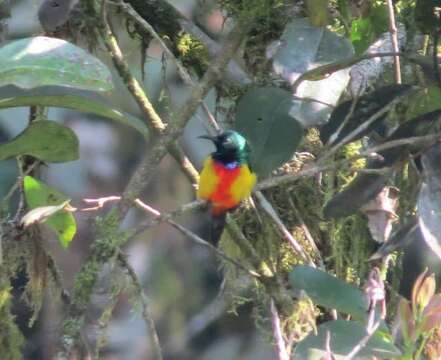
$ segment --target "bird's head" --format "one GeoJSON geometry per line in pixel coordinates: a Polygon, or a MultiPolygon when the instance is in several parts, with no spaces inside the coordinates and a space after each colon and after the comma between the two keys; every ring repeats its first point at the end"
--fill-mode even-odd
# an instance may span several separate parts
{"type": "Polygon", "coordinates": [[[235,131],[231,130],[227,130],[216,136],[212,136],[204,135],[199,137],[211,140],[214,144],[216,148],[216,151],[212,153],[213,158],[223,163],[229,163],[236,162],[243,163],[248,161],[249,148],[246,139],[242,135],[235,131]]]}

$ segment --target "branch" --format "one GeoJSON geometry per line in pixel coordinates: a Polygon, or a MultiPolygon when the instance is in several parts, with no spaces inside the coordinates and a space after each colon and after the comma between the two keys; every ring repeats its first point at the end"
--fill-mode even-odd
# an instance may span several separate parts
{"type": "MultiPolygon", "coordinates": [[[[398,34],[396,24],[394,10],[394,6],[392,0],[386,0],[388,9],[389,21],[389,29],[393,51],[397,53],[399,52],[398,38],[398,34]]],[[[394,61],[395,79],[397,84],[402,84],[400,65],[400,59],[398,55],[394,56],[394,61]]]]}
{"type": "Polygon", "coordinates": [[[369,302],[368,319],[366,326],[366,334],[343,360],[351,360],[365,347],[380,325],[381,321],[385,319],[386,315],[385,288],[383,280],[379,269],[375,267],[371,270],[364,290],[369,302]],[[377,303],[381,305],[382,311],[378,320],[375,321],[376,313],[376,307],[377,303]]]}
{"type": "Polygon", "coordinates": [[[270,304],[271,320],[272,324],[273,334],[275,340],[275,344],[277,356],[278,360],[289,360],[289,356],[287,351],[285,342],[283,338],[279,315],[273,299],[271,297],[270,304]]]}
{"type": "Polygon", "coordinates": [[[322,79],[337,71],[350,67],[355,64],[361,61],[378,57],[401,56],[406,56],[406,54],[394,52],[385,52],[383,53],[373,53],[360,55],[341,60],[328,64],[317,67],[308,71],[304,73],[296,79],[296,81],[292,84],[293,94],[296,93],[299,86],[302,82],[306,80],[313,81],[322,79]]]}
{"type": "MultiPolygon", "coordinates": [[[[208,248],[214,252],[218,256],[230,262],[240,269],[247,273],[249,275],[253,277],[260,277],[260,275],[255,271],[247,268],[239,262],[229,256],[219,249],[203,239],[188,229],[170,219],[165,220],[175,228],[195,242],[208,248]]],[[[149,214],[159,218],[162,214],[157,210],[144,203],[140,200],[136,198],[135,202],[138,206],[140,208],[149,214]]]]}
{"type": "Polygon", "coordinates": [[[270,217],[276,226],[280,231],[284,237],[289,243],[293,249],[302,259],[304,261],[310,265],[310,266],[315,268],[316,266],[315,264],[308,254],[304,250],[303,248],[288,230],[282,221],[273,207],[260,191],[256,191],[256,196],[260,203],[260,204],[269,217],[270,217]]]}
{"type": "Polygon", "coordinates": [[[110,27],[107,15],[107,1],[104,0],[102,4],[101,20],[102,22],[101,36],[107,49],[110,54],[116,69],[131,94],[137,103],[143,114],[148,120],[148,124],[155,132],[160,133],[164,130],[166,126],[163,122],[161,118],[155,110],[153,106],[138,80],[131,74],[129,67],[121,50],[114,34],[110,27]]]}
{"type": "Polygon", "coordinates": [[[123,12],[142,28],[146,32],[148,33],[160,44],[168,58],[176,65],[179,75],[183,81],[187,85],[194,85],[194,82],[186,69],[182,64],[180,60],[177,59],[173,53],[165,43],[162,38],[155,30],[145,19],[141,17],[135,9],[133,9],[132,5],[121,1],[117,3],[117,4],[123,12]]]}
{"type": "MultiPolygon", "coordinates": [[[[111,56],[115,67],[130,93],[137,103],[142,113],[148,120],[148,124],[150,128],[155,134],[159,135],[164,132],[166,125],[156,111],[140,83],[132,74],[109,23],[106,10],[106,0],[104,0],[102,6],[102,11],[101,18],[103,25],[103,29],[101,32],[101,36],[107,49],[111,56]]],[[[169,145],[168,149],[170,153],[180,165],[186,175],[193,184],[198,184],[199,175],[197,171],[185,155],[177,143],[174,142],[169,145]]],[[[132,14],[137,14],[129,4],[120,3],[132,14]]],[[[182,65],[177,68],[182,69],[182,65]]],[[[170,54],[171,52],[167,49],[170,54]]]]}

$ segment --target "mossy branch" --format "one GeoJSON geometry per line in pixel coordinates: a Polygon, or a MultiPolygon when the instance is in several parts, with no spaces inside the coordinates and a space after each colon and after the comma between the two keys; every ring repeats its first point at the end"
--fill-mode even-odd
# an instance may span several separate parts
{"type": "MultiPolygon", "coordinates": [[[[151,130],[156,135],[161,135],[167,126],[156,111],[148,96],[139,82],[131,72],[128,64],[119,45],[115,35],[110,26],[107,16],[106,5],[106,1],[103,1],[102,8],[102,12],[101,16],[103,27],[100,32],[105,45],[113,61],[115,68],[131,94],[137,103],[142,113],[148,121],[147,124],[151,130]]],[[[199,176],[197,171],[185,155],[177,143],[174,142],[169,145],[169,152],[176,160],[183,170],[186,175],[193,184],[197,184],[199,176]]],[[[129,10],[134,11],[130,6],[129,10]]]]}

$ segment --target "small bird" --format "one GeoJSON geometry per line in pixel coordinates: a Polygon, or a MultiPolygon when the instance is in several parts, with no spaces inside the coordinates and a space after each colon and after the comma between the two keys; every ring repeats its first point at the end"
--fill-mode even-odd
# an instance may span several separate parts
{"type": "MultiPolygon", "coordinates": [[[[213,224],[214,232],[216,227],[219,228],[221,222],[223,227],[226,212],[235,208],[239,205],[241,201],[249,196],[256,182],[256,176],[249,166],[249,147],[247,141],[242,135],[235,131],[227,130],[217,136],[212,136],[204,135],[199,137],[213,141],[217,151],[210,154],[205,161],[200,176],[199,187],[197,191],[197,197],[208,201],[211,205],[211,210],[216,222],[217,217],[218,224],[213,224]]],[[[216,235],[212,234],[214,239],[216,239],[216,235]]]]}

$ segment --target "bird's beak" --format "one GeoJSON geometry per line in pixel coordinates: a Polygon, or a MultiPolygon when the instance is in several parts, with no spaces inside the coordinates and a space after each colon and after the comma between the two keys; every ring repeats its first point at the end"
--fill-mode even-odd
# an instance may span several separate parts
{"type": "Polygon", "coordinates": [[[198,136],[198,138],[211,140],[211,141],[215,143],[217,139],[217,137],[216,136],[204,135],[200,135],[202,136],[198,136]]]}

